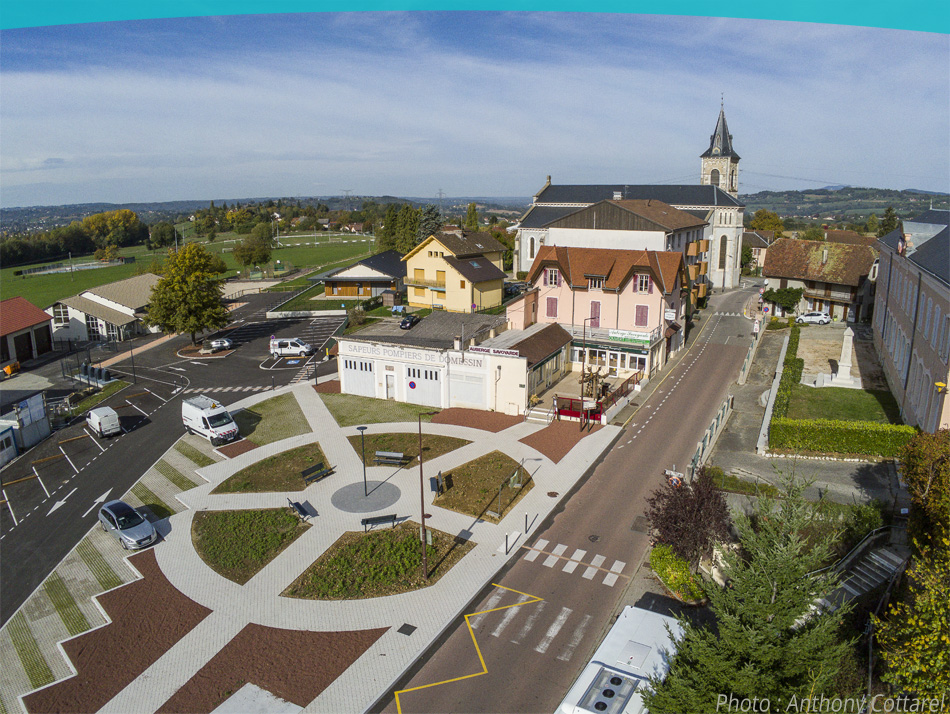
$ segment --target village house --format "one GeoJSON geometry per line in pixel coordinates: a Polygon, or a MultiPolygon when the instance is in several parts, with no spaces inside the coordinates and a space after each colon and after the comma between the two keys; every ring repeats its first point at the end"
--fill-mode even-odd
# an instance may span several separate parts
{"type": "Polygon", "coordinates": [[[513,328],[526,328],[535,322],[560,324],[573,338],[572,361],[576,370],[585,365],[605,368],[610,376],[626,377],[640,371],[649,377],[661,369],[669,356],[683,346],[688,302],[685,298],[688,286],[682,253],[647,250],[624,250],[543,246],[537,255],[528,277],[529,291],[508,306],[508,319],[513,328]]]}
{"type": "Polygon", "coordinates": [[[504,246],[486,232],[460,234],[444,233],[428,237],[402,258],[406,265],[405,283],[407,289],[409,306],[454,312],[472,312],[501,305],[506,274],[503,268],[504,246]]]}
{"type": "Polygon", "coordinates": [[[394,250],[388,250],[359,261],[351,265],[309,277],[310,282],[323,282],[325,286],[324,295],[328,297],[356,297],[364,299],[379,296],[388,289],[401,294],[403,281],[406,274],[406,264],[402,259],[402,254],[394,250]]]}
{"type": "Polygon", "coordinates": [[[752,261],[747,267],[753,271],[760,271],[764,266],[766,253],[768,248],[775,240],[774,231],[758,230],[752,231],[744,231],[742,239],[742,249],[751,249],[752,255],[752,261]]]}
{"type": "Polygon", "coordinates": [[[881,251],[873,324],[874,342],[881,360],[889,387],[900,405],[902,417],[905,422],[930,432],[950,427],[950,403],[947,399],[947,386],[950,381],[950,239],[950,213],[946,210],[929,210],[881,238],[878,243],[881,251]]]}
{"type": "Polygon", "coordinates": [[[0,302],[0,366],[11,361],[24,362],[53,350],[50,324],[51,316],[22,297],[13,297],[0,302]]]}
{"type": "Polygon", "coordinates": [[[159,331],[160,328],[147,329],[142,321],[146,314],[152,291],[161,279],[157,276],[148,273],[89,289],[75,296],[62,299],[45,310],[53,318],[53,335],[55,339],[123,341],[140,333],[159,331]]]}
{"type": "MultiPolygon", "coordinates": [[[[873,285],[876,274],[874,269],[878,251],[868,246],[782,238],[776,241],[768,248],[762,274],[769,282],[769,289],[804,288],[803,296],[794,313],[814,311],[827,312],[833,320],[856,322],[869,319],[873,306],[873,285]]],[[[772,305],[779,313],[784,314],[782,308],[772,305]]]]}

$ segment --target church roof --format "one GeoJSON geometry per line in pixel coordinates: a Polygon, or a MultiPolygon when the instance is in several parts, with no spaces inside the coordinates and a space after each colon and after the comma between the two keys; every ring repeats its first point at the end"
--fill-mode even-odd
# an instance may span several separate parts
{"type": "Polygon", "coordinates": [[[738,161],[740,158],[733,148],[732,143],[732,136],[729,132],[724,114],[724,109],[721,108],[714,133],[711,135],[709,148],[700,157],[705,158],[722,156],[733,158],[738,161]]]}
{"type": "MultiPolygon", "coordinates": [[[[618,193],[620,200],[638,200],[655,199],[678,208],[688,206],[719,207],[741,207],[745,205],[717,186],[699,184],[677,185],[634,185],[620,184],[598,185],[555,185],[547,184],[535,197],[535,205],[554,204],[578,204],[582,206],[589,205],[604,200],[613,200],[618,193]]],[[[522,227],[528,227],[522,221],[522,227]]]]}

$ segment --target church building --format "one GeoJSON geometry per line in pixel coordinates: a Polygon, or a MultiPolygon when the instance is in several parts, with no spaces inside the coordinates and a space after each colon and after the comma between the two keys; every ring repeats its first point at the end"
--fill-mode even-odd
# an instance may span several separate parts
{"type": "MultiPolygon", "coordinates": [[[[744,206],[738,199],[738,165],[740,158],[734,148],[722,107],[708,147],[701,155],[700,182],[690,185],[554,185],[549,175],[544,186],[533,198],[532,204],[518,225],[514,251],[514,270],[528,272],[541,247],[555,240],[563,246],[563,237],[552,238],[552,230],[563,224],[565,218],[600,202],[659,201],[694,216],[702,231],[698,245],[705,249],[704,263],[708,266],[697,282],[711,289],[727,289],[739,286],[744,206]]],[[[636,244],[628,245],[622,232],[614,231],[616,244],[608,247],[619,249],[643,249],[647,247],[636,244]]],[[[595,228],[606,231],[614,229],[610,224],[601,223],[595,228]]]]}

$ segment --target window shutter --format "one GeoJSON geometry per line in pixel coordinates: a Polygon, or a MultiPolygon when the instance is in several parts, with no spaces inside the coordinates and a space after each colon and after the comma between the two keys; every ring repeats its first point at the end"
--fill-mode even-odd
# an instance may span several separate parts
{"type": "Polygon", "coordinates": [[[561,274],[559,270],[556,273],[556,281],[557,287],[561,287],[561,274]]]}
{"type": "Polygon", "coordinates": [[[648,293],[651,294],[653,293],[653,282],[652,277],[648,277],[648,293]]]}
{"type": "Polygon", "coordinates": [[[548,286],[548,270],[544,268],[543,273],[543,284],[544,286],[548,286]]]}

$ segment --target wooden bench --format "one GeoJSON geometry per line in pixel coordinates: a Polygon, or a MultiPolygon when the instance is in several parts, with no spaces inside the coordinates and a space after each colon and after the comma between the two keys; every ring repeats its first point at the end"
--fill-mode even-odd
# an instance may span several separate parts
{"type": "Polygon", "coordinates": [[[309,484],[320,480],[333,473],[334,471],[333,467],[325,468],[325,464],[322,462],[301,472],[301,475],[305,482],[309,484]]]}
{"type": "Polygon", "coordinates": [[[288,499],[290,507],[294,510],[301,521],[305,520],[309,517],[309,513],[304,508],[301,503],[288,499]]]}
{"type": "Polygon", "coordinates": [[[361,524],[363,525],[365,533],[368,526],[373,526],[382,524],[391,521],[393,529],[396,524],[397,514],[389,514],[387,515],[369,517],[361,519],[361,524]]]}
{"type": "Polygon", "coordinates": [[[396,452],[375,451],[375,463],[378,464],[403,466],[410,461],[410,457],[406,457],[403,453],[396,452]]]}

